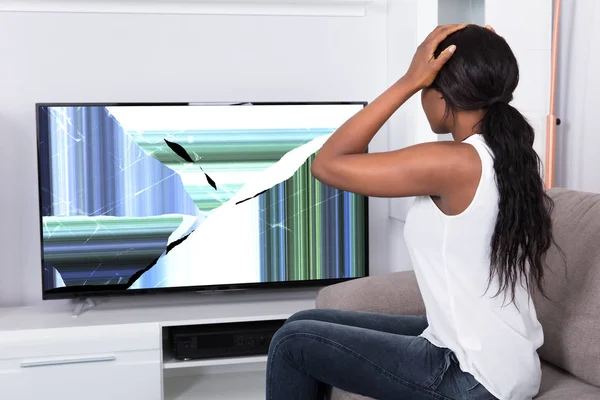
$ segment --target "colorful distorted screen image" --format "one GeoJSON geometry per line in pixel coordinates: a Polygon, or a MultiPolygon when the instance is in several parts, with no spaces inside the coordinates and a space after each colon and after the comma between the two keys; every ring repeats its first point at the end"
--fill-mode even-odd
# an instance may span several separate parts
{"type": "Polygon", "coordinates": [[[43,282],[45,298],[56,298],[129,290],[178,288],[182,290],[276,282],[313,281],[362,277],[367,271],[366,201],[363,196],[337,190],[318,181],[310,174],[311,164],[323,143],[342,123],[362,108],[363,104],[265,104],[249,105],[37,105],[43,282]]]}

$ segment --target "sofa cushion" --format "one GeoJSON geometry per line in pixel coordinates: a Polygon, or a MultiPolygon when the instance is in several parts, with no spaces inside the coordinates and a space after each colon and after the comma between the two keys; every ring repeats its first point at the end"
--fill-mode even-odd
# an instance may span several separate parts
{"type": "Polygon", "coordinates": [[[317,308],[332,308],[356,311],[362,311],[406,315],[425,315],[425,308],[415,276],[414,271],[404,271],[387,275],[370,277],[352,280],[325,287],[320,291],[316,301],[317,308]]]}
{"type": "Polygon", "coordinates": [[[586,382],[600,387],[600,194],[592,194],[561,189],[554,189],[549,192],[555,203],[555,209],[553,215],[553,226],[556,242],[564,254],[564,259],[556,247],[550,249],[547,259],[550,269],[546,274],[546,281],[544,285],[549,300],[537,293],[533,296],[538,317],[544,329],[544,345],[539,351],[541,358],[567,371],[586,382]]]}
{"type": "MultiPolygon", "coordinates": [[[[549,364],[543,362],[542,367],[542,381],[539,394],[535,398],[535,400],[596,400],[600,399],[600,388],[593,386],[582,381],[572,375],[549,364]]],[[[348,393],[338,389],[334,388],[331,392],[330,400],[373,400],[366,397],[348,393]]]]}
{"type": "Polygon", "coordinates": [[[545,363],[542,366],[542,382],[539,394],[534,400],[596,400],[600,399],[600,388],[594,386],[586,383],[580,380],[574,376],[549,364],[545,363]]]}

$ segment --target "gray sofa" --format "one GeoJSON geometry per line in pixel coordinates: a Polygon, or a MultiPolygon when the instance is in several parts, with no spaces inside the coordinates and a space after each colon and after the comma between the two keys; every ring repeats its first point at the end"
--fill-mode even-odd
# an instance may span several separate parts
{"type": "MultiPolygon", "coordinates": [[[[559,189],[548,191],[556,204],[553,219],[556,242],[563,252],[565,259],[553,246],[548,255],[550,270],[547,274],[545,287],[549,300],[536,294],[534,298],[538,317],[544,329],[545,342],[539,353],[543,362],[541,390],[536,400],[600,400],[600,195],[559,189]]],[[[425,311],[413,272],[401,272],[386,276],[370,277],[346,282],[321,289],[317,299],[317,308],[334,308],[409,315],[424,315],[425,311]]],[[[357,400],[366,398],[332,388],[331,400],[357,400]]]]}

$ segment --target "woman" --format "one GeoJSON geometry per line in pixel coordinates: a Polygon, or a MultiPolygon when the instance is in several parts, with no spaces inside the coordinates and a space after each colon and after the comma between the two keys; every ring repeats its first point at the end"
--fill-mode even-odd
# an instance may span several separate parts
{"type": "Polygon", "coordinates": [[[405,237],[427,311],[427,317],[399,316],[329,310],[312,310],[293,315],[272,340],[267,370],[267,399],[279,400],[323,398],[326,385],[378,399],[431,399],[516,400],[531,399],[538,393],[541,374],[537,349],[543,344],[543,333],[530,297],[532,290],[541,289],[544,267],[544,256],[552,241],[550,203],[539,174],[539,159],[533,148],[534,132],[522,115],[509,104],[518,82],[518,64],[508,44],[492,30],[472,25],[450,25],[436,28],[418,49],[405,76],[338,129],[322,147],[311,169],[316,178],[339,189],[380,197],[417,197],[406,220],[405,237]],[[365,149],[378,130],[401,105],[420,90],[424,110],[434,133],[452,133],[454,141],[421,144],[391,152],[364,154],[365,149]]]}

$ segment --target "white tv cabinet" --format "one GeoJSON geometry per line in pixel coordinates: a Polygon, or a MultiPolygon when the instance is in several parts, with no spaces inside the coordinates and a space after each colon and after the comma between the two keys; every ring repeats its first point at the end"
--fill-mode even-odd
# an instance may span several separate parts
{"type": "Polygon", "coordinates": [[[74,318],[68,311],[49,311],[34,307],[0,308],[0,385],[2,398],[13,400],[108,400],[256,400],[265,398],[265,378],[266,356],[217,359],[197,361],[177,361],[170,356],[168,346],[163,340],[163,327],[260,320],[285,319],[297,311],[314,307],[314,295],[291,298],[261,300],[211,301],[204,304],[182,304],[163,306],[119,308],[101,305],[74,318]]]}

